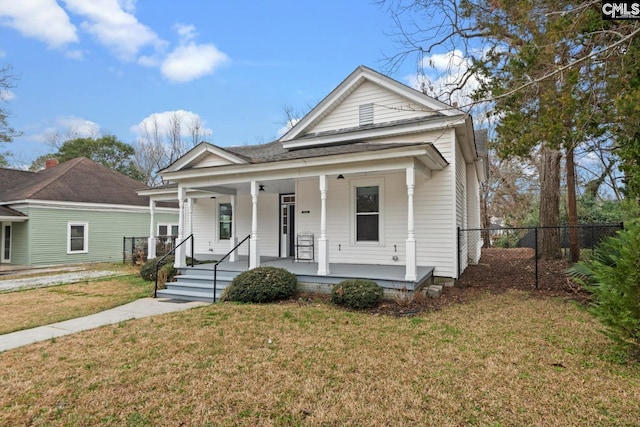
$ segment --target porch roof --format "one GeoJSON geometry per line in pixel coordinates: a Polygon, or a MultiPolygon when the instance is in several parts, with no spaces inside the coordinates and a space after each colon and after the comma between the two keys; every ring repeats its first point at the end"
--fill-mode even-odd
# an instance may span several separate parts
{"type": "Polygon", "coordinates": [[[249,159],[251,163],[260,163],[275,162],[285,160],[291,160],[336,155],[366,152],[379,151],[392,148],[406,147],[422,145],[425,143],[383,143],[385,144],[366,142],[361,142],[320,147],[291,150],[284,149],[280,141],[275,141],[270,143],[248,146],[228,147],[227,150],[235,153],[249,159]]]}
{"type": "Polygon", "coordinates": [[[0,221],[15,222],[20,222],[28,220],[28,216],[18,211],[6,206],[0,206],[0,221]]]}

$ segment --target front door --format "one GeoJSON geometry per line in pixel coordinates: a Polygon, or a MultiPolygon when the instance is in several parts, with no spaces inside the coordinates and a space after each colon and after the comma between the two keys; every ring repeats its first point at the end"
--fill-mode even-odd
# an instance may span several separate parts
{"type": "Polygon", "coordinates": [[[280,257],[290,257],[294,256],[295,252],[295,195],[281,195],[280,206],[280,233],[281,237],[280,242],[280,257]]]}
{"type": "Polygon", "coordinates": [[[11,233],[12,229],[11,227],[11,223],[2,223],[2,229],[0,233],[0,250],[1,254],[0,258],[0,262],[5,263],[11,263],[11,233]]]}

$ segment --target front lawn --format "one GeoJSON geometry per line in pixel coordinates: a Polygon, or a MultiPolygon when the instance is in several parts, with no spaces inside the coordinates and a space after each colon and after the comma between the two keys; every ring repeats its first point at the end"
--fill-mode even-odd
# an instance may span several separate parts
{"type": "Polygon", "coordinates": [[[144,281],[139,277],[138,269],[129,266],[113,265],[102,265],[102,268],[121,272],[122,276],[112,278],[94,279],[73,284],[62,285],[0,293],[0,335],[19,330],[31,328],[96,313],[108,309],[133,301],[139,298],[153,296],[153,283],[144,281]]]}
{"type": "Polygon", "coordinates": [[[199,425],[431,425],[448,426],[471,425],[493,426],[522,425],[637,425],[640,415],[640,366],[621,363],[609,340],[598,332],[601,325],[577,304],[552,297],[539,298],[518,290],[495,295],[487,293],[467,303],[457,304],[417,317],[394,317],[344,311],[322,303],[291,303],[263,305],[218,304],[167,315],[131,321],[0,353],[0,425],[199,425]]]}

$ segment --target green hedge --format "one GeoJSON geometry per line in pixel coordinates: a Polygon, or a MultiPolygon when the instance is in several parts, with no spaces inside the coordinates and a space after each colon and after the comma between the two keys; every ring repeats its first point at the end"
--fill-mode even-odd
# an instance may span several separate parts
{"type": "MultiPolygon", "coordinates": [[[[141,266],[140,271],[140,275],[144,280],[151,281],[155,281],[156,279],[155,272],[156,274],[156,266],[158,258],[156,258],[148,261],[141,266]]],[[[164,268],[166,266],[172,266],[175,262],[175,256],[171,255],[165,258],[161,263],[160,268],[164,268]]],[[[176,270],[172,269],[173,274],[172,279],[175,275],[175,271],[176,270]]],[[[172,268],[167,267],[170,272],[172,268]]]]}
{"type": "Polygon", "coordinates": [[[382,299],[383,295],[383,289],[375,282],[371,280],[357,279],[351,279],[340,282],[333,287],[331,293],[331,301],[336,304],[354,309],[364,309],[372,307],[379,303],[382,299]]]}
{"type": "Polygon", "coordinates": [[[242,273],[236,277],[228,287],[224,290],[221,300],[226,301],[232,301],[250,303],[264,303],[288,298],[295,292],[297,281],[296,276],[292,273],[283,268],[271,267],[259,267],[242,273]]]}

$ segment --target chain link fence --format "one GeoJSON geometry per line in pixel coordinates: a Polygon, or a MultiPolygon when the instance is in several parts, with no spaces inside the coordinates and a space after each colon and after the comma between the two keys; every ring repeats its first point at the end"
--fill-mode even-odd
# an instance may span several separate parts
{"type": "MultiPolygon", "coordinates": [[[[148,237],[125,237],[123,239],[123,264],[129,263],[135,265],[139,265],[143,264],[147,261],[148,253],[148,237]]],[[[170,235],[172,236],[156,236],[156,256],[160,257],[172,250],[178,236],[170,235]]]]}
{"type": "Polygon", "coordinates": [[[556,227],[505,227],[497,226],[487,229],[458,229],[458,278],[467,265],[474,265],[480,262],[482,250],[489,248],[501,248],[512,251],[513,259],[520,260],[517,269],[520,273],[532,276],[536,289],[538,289],[541,275],[544,271],[539,271],[545,267],[539,260],[539,247],[548,239],[554,244],[558,244],[558,249],[565,259],[570,259],[571,253],[571,233],[576,232],[579,244],[579,259],[588,259],[593,251],[603,239],[616,234],[616,232],[625,228],[623,223],[616,224],[583,224],[573,227],[567,225],[556,227]]]}

